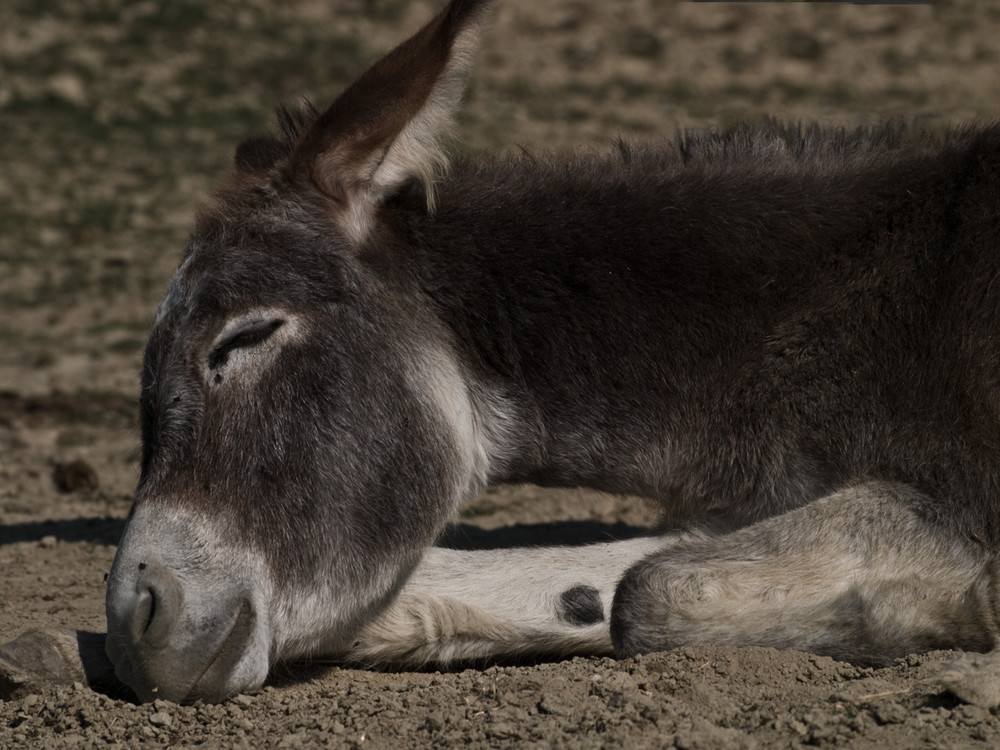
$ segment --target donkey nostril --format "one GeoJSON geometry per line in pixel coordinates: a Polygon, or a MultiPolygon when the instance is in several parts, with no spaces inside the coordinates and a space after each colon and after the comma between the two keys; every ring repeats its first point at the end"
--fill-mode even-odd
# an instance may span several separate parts
{"type": "Polygon", "coordinates": [[[166,643],[179,619],[183,596],[180,583],[175,574],[168,568],[158,565],[144,566],[143,574],[136,583],[135,596],[129,620],[132,639],[137,643],[142,642],[148,647],[157,647],[166,643]]]}
{"type": "Polygon", "coordinates": [[[148,631],[154,620],[156,615],[156,597],[154,591],[150,590],[147,597],[144,598],[148,600],[148,612],[145,618],[145,624],[142,629],[142,633],[144,634],[148,631]]]}
{"type": "Polygon", "coordinates": [[[132,620],[134,627],[135,640],[142,640],[151,626],[156,610],[155,595],[151,589],[147,589],[139,595],[133,615],[132,620]]]}

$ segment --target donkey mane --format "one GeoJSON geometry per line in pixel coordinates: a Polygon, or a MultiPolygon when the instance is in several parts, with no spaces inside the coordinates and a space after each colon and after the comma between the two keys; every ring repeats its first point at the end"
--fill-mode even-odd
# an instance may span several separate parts
{"type": "Polygon", "coordinates": [[[781,156],[787,160],[804,160],[835,154],[839,159],[851,155],[876,154],[880,156],[899,150],[918,151],[963,142],[978,129],[969,127],[935,128],[929,124],[899,118],[875,125],[852,128],[814,123],[791,122],[765,117],[755,121],[743,122],[720,129],[701,129],[678,132],[676,147],[684,161],[724,161],[728,164],[742,159],[781,156]]]}
{"type": "MultiPolygon", "coordinates": [[[[618,138],[611,153],[624,165],[638,158],[647,161],[652,159],[664,166],[722,162],[728,167],[750,160],[763,166],[776,163],[811,162],[833,156],[843,166],[845,158],[869,156],[885,161],[898,159],[898,150],[913,153],[966,143],[969,139],[983,132],[982,128],[970,126],[935,127],[931,124],[899,118],[875,125],[852,128],[814,123],[791,122],[765,117],[758,120],[713,128],[677,129],[674,138],[632,142],[618,138]]],[[[277,131],[247,138],[236,148],[235,162],[239,170],[254,173],[267,172],[288,156],[320,116],[320,112],[310,100],[304,100],[297,106],[278,105],[275,114],[277,131]]],[[[498,157],[473,152],[466,156],[466,161],[482,162],[489,169],[521,163],[532,165],[550,161],[554,164],[565,162],[566,154],[558,152],[537,152],[521,147],[519,157],[508,154],[498,157]]],[[[596,160],[603,167],[609,163],[605,148],[598,147],[573,151],[579,158],[596,160]]]]}
{"type": "Polygon", "coordinates": [[[251,172],[262,172],[274,167],[277,162],[290,155],[294,147],[318,118],[321,114],[312,102],[305,100],[297,107],[281,105],[275,110],[279,133],[268,133],[248,138],[236,147],[235,162],[238,169],[251,172]]]}

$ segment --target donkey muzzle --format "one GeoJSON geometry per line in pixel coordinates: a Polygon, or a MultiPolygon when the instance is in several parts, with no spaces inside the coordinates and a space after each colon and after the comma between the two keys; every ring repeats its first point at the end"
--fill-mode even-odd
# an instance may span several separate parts
{"type": "Polygon", "coordinates": [[[142,700],[160,699],[188,703],[196,701],[219,702],[235,694],[260,687],[268,671],[268,642],[251,585],[243,584],[249,577],[212,560],[211,550],[193,549],[192,536],[159,526],[152,534],[137,515],[132,520],[119,548],[108,583],[106,606],[108,626],[106,650],[119,679],[130,686],[142,700]],[[201,564],[172,564],[176,559],[201,560],[201,564]]]}

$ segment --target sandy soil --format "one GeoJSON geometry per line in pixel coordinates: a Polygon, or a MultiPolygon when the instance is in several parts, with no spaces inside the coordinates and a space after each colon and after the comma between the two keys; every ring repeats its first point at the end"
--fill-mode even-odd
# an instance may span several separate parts
{"type": "MultiPolygon", "coordinates": [[[[11,0],[0,7],[0,417],[0,643],[38,626],[103,631],[103,587],[137,474],[136,383],[143,342],[160,295],[178,259],[194,212],[227,164],[239,139],[268,125],[272,105],[306,95],[325,102],[369,61],[430,15],[437,2],[390,0],[267,0],[153,3],[140,0],[11,0]]],[[[690,648],[621,662],[593,659],[442,673],[375,673],[327,665],[282,668],[262,692],[218,706],[138,705],[76,684],[0,701],[0,747],[57,747],[86,745],[345,746],[771,747],[835,744],[854,747],[996,747],[1000,742],[998,715],[943,693],[931,679],[954,654],[914,655],[884,670],[865,669],[805,654],[757,649],[690,648]]],[[[714,126],[763,115],[853,127],[898,115],[934,125],[994,118],[1000,109],[1000,12],[957,1],[936,7],[778,4],[676,4],[652,0],[504,0],[488,37],[460,129],[464,148],[544,148],[673,134],[678,128],[714,126]]],[[[495,543],[521,543],[563,531],[615,536],[654,520],[638,500],[528,488],[501,488],[480,498],[462,515],[466,538],[483,528],[495,543]]]]}

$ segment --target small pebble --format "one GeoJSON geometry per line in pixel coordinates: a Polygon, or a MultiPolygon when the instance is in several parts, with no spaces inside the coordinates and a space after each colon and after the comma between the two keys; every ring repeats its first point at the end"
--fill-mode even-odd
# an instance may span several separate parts
{"type": "Polygon", "coordinates": [[[161,711],[151,714],[148,721],[153,725],[159,727],[168,727],[171,725],[172,721],[170,714],[161,711]]]}

